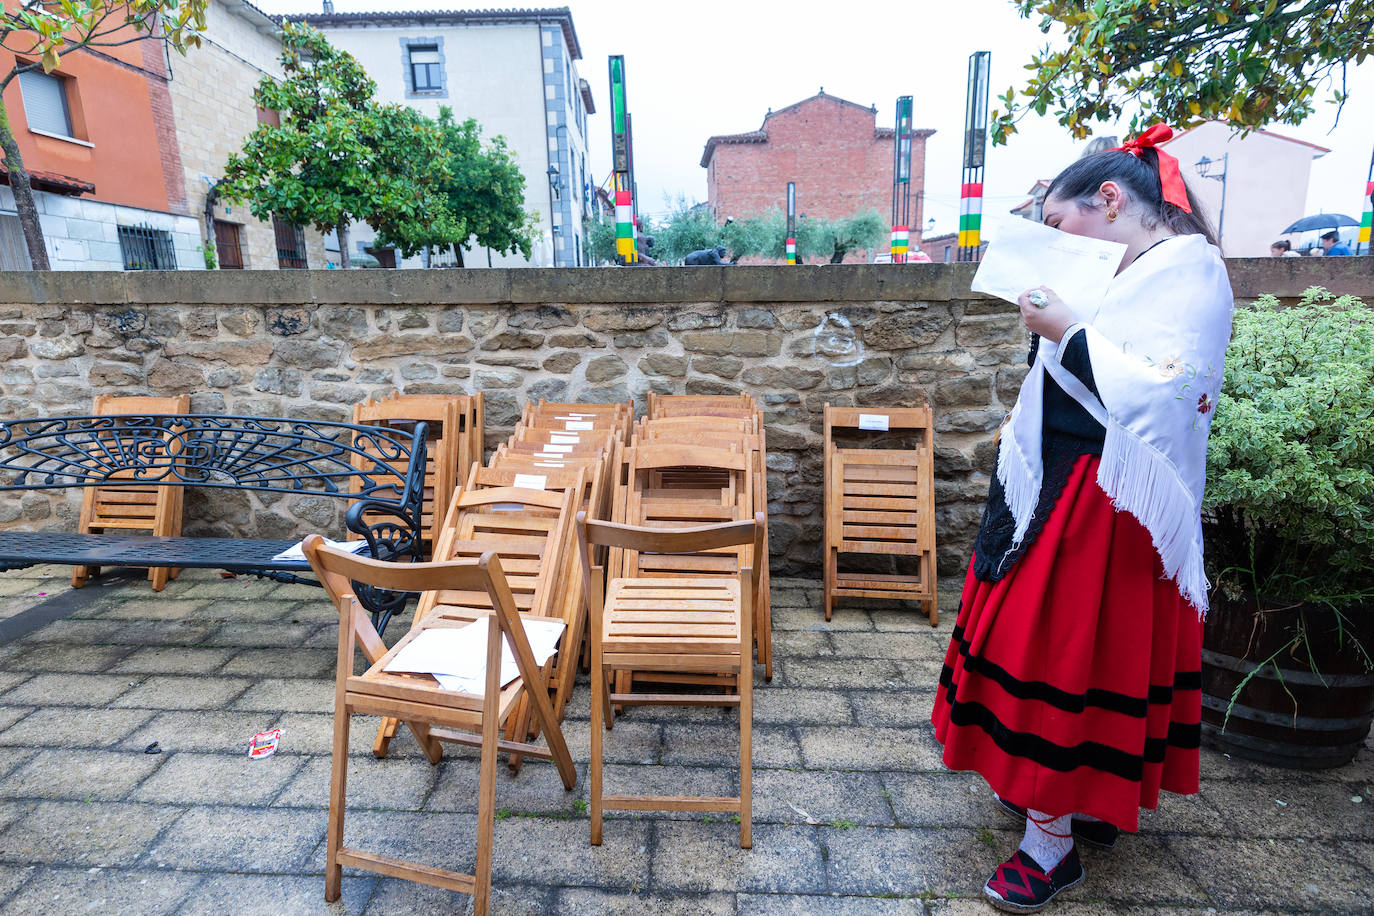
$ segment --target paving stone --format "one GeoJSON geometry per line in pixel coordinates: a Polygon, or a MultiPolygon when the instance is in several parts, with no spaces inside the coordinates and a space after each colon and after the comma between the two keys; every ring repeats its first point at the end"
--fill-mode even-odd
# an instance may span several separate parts
{"type": "MultiPolygon", "coordinates": [[[[663,726],[663,748],[660,762],[664,764],[681,764],[733,766],[738,759],[739,731],[737,724],[728,726],[691,724],[663,726]]],[[[753,747],[753,762],[755,767],[801,767],[802,757],[793,729],[786,727],[763,726],[755,725],[752,731],[753,747]]]]}
{"type": "MultiPolygon", "coordinates": [[[[658,761],[662,748],[662,727],[655,723],[620,720],[612,729],[603,733],[603,759],[608,762],[653,763],[658,761]]],[[[575,760],[588,761],[590,754],[590,722],[586,720],[569,720],[563,724],[564,737],[575,760]]]]}
{"type": "Polygon", "coordinates": [[[22,723],[14,726],[0,734],[0,745],[24,746],[109,747],[116,744],[152,717],[153,713],[146,710],[119,710],[58,707],[41,709],[22,723]]]}
{"type": "Polygon", "coordinates": [[[1295,837],[1340,837],[1361,838],[1374,837],[1374,800],[1367,799],[1359,803],[1350,801],[1355,796],[1363,797],[1363,788],[1357,783],[1300,780],[1289,778],[1259,782],[1208,782],[1204,784],[1205,799],[1222,814],[1230,836],[1290,838],[1295,837]]]}
{"type": "Polygon", "coordinates": [[[993,800],[993,793],[981,776],[973,773],[943,773],[921,774],[887,772],[882,774],[882,781],[899,824],[908,827],[967,827],[1004,826],[1013,823],[993,800]]]}
{"type": "MultiPolygon", "coordinates": [[[[439,769],[426,763],[403,757],[378,759],[369,754],[350,758],[346,781],[348,810],[371,809],[419,810],[435,784],[439,769]]],[[[274,804],[278,806],[327,808],[329,804],[332,768],[332,760],[329,756],[310,759],[299,769],[274,804]]]]}
{"type": "Polygon", "coordinates": [[[290,679],[267,679],[259,680],[232,703],[235,709],[275,711],[320,712],[332,712],[335,699],[335,685],[333,680],[294,678],[290,679]]]}
{"type": "Polygon", "coordinates": [[[201,881],[201,875],[183,873],[100,868],[83,869],[63,868],[46,868],[38,871],[9,903],[6,912],[21,913],[83,913],[158,915],[184,912],[181,903],[196,890],[201,881]]]}
{"type": "Polygon", "coordinates": [[[1007,843],[998,841],[989,846],[979,841],[974,831],[954,829],[888,829],[859,827],[843,830],[818,828],[820,840],[828,850],[827,870],[831,891],[843,894],[966,895],[975,893],[991,872],[1014,848],[1002,849],[1007,843]]]}
{"type": "Polygon", "coordinates": [[[27,814],[34,808],[34,803],[25,800],[23,801],[12,801],[0,802],[0,833],[9,825],[27,814]]]}
{"type": "MultiPolygon", "coordinates": [[[[1127,903],[1149,903],[1172,906],[1213,904],[1217,901],[1190,874],[1190,869],[1165,838],[1146,835],[1128,835],[1121,838],[1113,851],[1085,848],[1081,850],[1086,876],[1076,895],[1088,900],[1106,900],[1127,903]]],[[[1020,840],[1024,827],[1011,831],[999,846],[1007,856],[1020,840]]],[[[1262,873],[1246,869],[1252,881],[1262,873]]]]}
{"type": "Polygon", "coordinates": [[[787,658],[775,660],[775,681],[789,687],[807,687],[831,689],[840,688],[873,688],[904,683],[896,662],[888,659],[797,659],[787,658]]]}
{"type": "Polygon", "coordinates": [[[23,885],[38,869],[32,866],[21,867],[17,866],[0,865],[0,898],[9,899],[19,887],[23,885]]]}
{"type": "Polygon", "coordinates": [[[125,803],[40,802],[32,811],[6,828],[0,846],[4,858],[11,862],[31,862],[75,866],[131,866],[165,829],[181,815],[182,809],[163,806],[125,803]]]}
{"type": "Polygon", "coordinates": [[[552,912],[560,914],[580,914],[595,913],[610,916],[637,916],[648,913],[658,916],[734,916],[736,909],[735,895],[728,893],[697,894],[680,892],[669,894],[653,893],[642,890],[613,891],[591,888],[564,888],[559,891],[552,912]]]}
{"type": "MultiPolygon", "coordinates": [[[[367,916],[467,916],[473,912],[471,897],[460,893],[397,879],[382,879],[366,908],[367,916]]],[[[513,916],[542,916],[554,911],[553,897],[555,893],[553,889],[540,886],[516,885],[505,886],[494,883],[491,890],[490,903],[492,913],[513,916]]],[[[348,896],[347,881],[345,877],[344,899],[348,896]]]]}
{"type": "MultiPolygon", "coordinates": [[[[31,707],[10,706],[0,707],[0,733],[6,730],[16,723],[21,721],[33,711],[31,707]]],[[[27,744],[32,742],[15,740],[16,744],[27,744]]],[[[14,738],[18,738],[20,733],[17,732],[14,738]]],[[[1,744],[4,739],[0,739],[1,744]]]]}
{"type": "Polygon", "coordinates": [[[139,801],[213,805],[264,805],[290,782],[303,765],[301,759],[280,755],[254,760],[246,755],[208,754],[180,752],[168,755],[163,765],[132,794],[131,799],[139,801]]]}
{"type": "Polygon", "coordinates": [[[940,747],[931,728],[822,727],[804,727],[798,729],[802,754],[808,768],[917,771],[943,771],[940,747]]]}
{"type": "MultiPolygon", "coordinates": [[[[818,828],[756,824],[753,831],[753,849],[739,848],[739,827],[733,823],[660,822],[655,825],[656,837],[653,858],[653,887],[662,890],[794,893],[814,893],[827,891],[824,859],[816,832],[818,828]]],[[[607,823],[607,833],[622,826],[620,822],[607,823]]]]}
{"type": "Polygon", "coordinates": [[[268,648],[277,647],[298,648],[304,646],[307,640],[318,628],[317,624],[261,623],[231,623],[226,624],[205,641],[210,645],[223,646],[237,646],[245,648],[268,648]]]}
{"type": "Polygon", "coordinates": [[[118,624],[118,628],[105,641],[122,645],[137,646],[201,646],[207,644],[222,626],[216,621],[179,619],[167,621],[133,620],[120,624],[116,621],[102,621],[118,624]]]}
{"type": "Polygon", "coordinates": [[[245,692],[252,684],[251,680],[240,678],[181,676],[150,676],[135,688],[120,696],[114,705],[155,709],[221,709],[229,705],[232,700],[245,692]]]}
{"type": "MultiPolygon", "coordinates": [[[[556,767],[551,762],[527,757],[517,774],[512,775],[502,759],[498,764],[495,795],[496,806],[518,814],[533,813],[585,818],[585,804],[588,794],[585,763],[576,764],[577,780],[572,790],[565,790],[556,767]],[[579,811],[578,801],[585,803],[579,811]]],[[[472,749],[458,749],[446,745],[444,761],[437,770],[434,789],[424,803],[425,811],[476,811],[478,804],[479,769],[477,758],[472,749]]]]}
{"type": "Polygon", "coordinates": [[[1350,859],[1341,843],[1245,838],[1236,834],[1222,844],[1211,838],[1173,837],[1167,839],[1169,849],[1201,887],[1209,901],[1231,906],[1253,906],[1262,893],[1264,904],[1283,909],[1340,907],[1368,911],[1370,874],[1350,859]],[[1265,876],[1282,876],[1282,880],[1265,880],[1265,876]]]}
{"type": "MultiPolygon", "coordinates": [[[[140,751],[152,741],[158,741],[164,752],[245,754],[254,734],[276,727],[285,720],[248,712],[240,713],[217,710],[205,710],[200,712],[178,711],[155,712],[152,718],[121,743],[120,747],[140,751]]],[[[293,734],[285,726],[279,753],[292,753],[293,734]]]]}
{"type": "Polygon", "coordinates": [[[928,690],[912,689],[895,691],[863,690],[852,691],[849,696],[855,712],[855,718],[858,723],[869,726],[911,726],[926,725],[930,723],[935,694],[935,684],[928,690]]]}
{"type": "Polygon", "coordinates": [[[12,671],[0,671],[0,692],[5,693],[8,700],[8,692],[14,687],[30,679],[32,674],[28,672],[12,671]]]}
{"type": "Polygon", "coordinates": [[[1157,808],[1153,810],[1144,809],[1140,811],[1140,832],[1154,834],[1173,833],[1233,836],[1233,822],[1228,813],[1218,807],[1213,800],[1213,783],[1204,782],[1198,795],[1179,795],[1161,791],[1157,808]]]}
{"type": "Polygon", "coordinates": [[[7,667],[17,671],[90,673],[111,671],[119,660],[131,651],[125,646],[87,646],[46,645],[34,647],[17,658],[7,663],[7,667]]]}
{"type": "Polygon", "coordinates": [[[924,902],[915,898],[894,899],[848,895],[844,896],[793,895],[783,894],[769,895],[739,894],[738,899],[738,916],[852,916],[920,916],[926,912],[924,902]]]}
{"type": "Polygon", "coordinates": [[[835,632],[842,631],[872,631],[873,625],[866,612],[841,609],[835,611],[831,621],[825,620],[817,592],[815,598],[807,597],[797,604],[775,603],[771,609],[771,620],[774,630],[812,630],[835,632]]]}
{"type": "Polygon", "coordinates": [[[650,822],[643,820],[608,820],[604,825],[602,846],[590,845],[589,821],[585,820],[562,820],[512,817],[497,822],[494,849],[493,880],[501,884],[560,885],[579,885],[606,888],[647,887],[650,876],[650,822]]]}
{"type": "MultiPolygon", "coordinates": [[[[734,767],[715,767],[606,765],[603,774],[603,793],[608,794],[719,797],[736,796],[739,791],[738,769],[734,767]]],[[[733,815],[722,812],[687,812],[657,811],[645,816],[658,820],[724,820],[733,815]]],[[[637,812],[607,811],[606,817],[633,817],[637,812]]]]}
{"type": "Polygon", "coordinates": [[[103,613],[103,617],[111,619],[148,620],[189,620],[216,615],[197,612],[212,605],[208,600],[193,600],[170,598],[163,595],[159,595],[152,599],[141,601],[122,601],[103,613]]]}
{"type": "Polygon", "coordinates": [[[754,812],[757,820],[797,824],[826,824],[838,821],[846,821],[864,825],[891,826],[894,820],[880,774],[779,769],[756,769],[754,775],[754,812]]]}
{"type": "MultiPolygon", "coordinates": [[[[180,592],[181,597],[189,599],[212,598],[258,599],[273,595],[281,590],[281,584],[270,580],[243,577],[238,578],[196,582],[190,585],[180,592]]],[[[185,587],[188,583],[184,582],[186,571],[176,580],[179,586],[185,587]]],[[[235,602],[236,606],[241,602],[235,602]]]]}
{"type": "Polygon", "coordinates": [[[45,706],[101,706],[129,691],[131,687],[144,679],[140,676],[63,673],[59,674],[38,674],[10,690],[5,694],[5,701],[10,704],[25,704],[45,706]]]}
{"type": "Polygon", "coordinates": [[[781,658],[824,657],[836,655],[830,634],[823,631],[812,629],[778,630],[773,634],[773,647],[775,659],[781,658]]]}
{"type": "Polygon", "coordinates": [[[234,650],[191,647],[136,648],[111,667],[109,671],[132,673],[206,675],[217,673],[227,660],[234,656],[234,650]]]}
{"type": "Polygon", "coordinates": [[[0,796],[12,798],[34,798],[90,800],[113,800],[123,798],[161,764],[160,755],[149,755],[138,752],[62,748],[41,750],[22,766],[8,775],[0,786],[0,796]]]}
{"type": "Polygon", "coordinates": [[[936,648],[942,654],[948,643],[948,636],[941,637],[927,625],[925,630],[914,632],[838,633],[834,635],[834,655],[841,658],[892,659],[901,662],[910,662],[914,660],[927,660],[936,648]]]}
{"type": "Polygon", "coordinates": [[[111,643],[115,634],[127,625],[119,621],[109,620],[67,619],[51,622],[25,635],[22,643],[28,644],[49,643],[60,643],[76,645],[111,643]]]}
{"type": "Polygon", "coordinates": [[[336,661],[334,653],[310,649],[247,649],[237,654],[223,666],[219,673],[228,675],[239,674],[260,677],[266,675],[290,678],[307,678],[328,677],[331,690],[333,686],[332,677],[336,661]]]}
{"type": "Polygon", "coordinates": [[[325,835],[326,819],[323,812],[276,809],[248,809],[197,807],[188,810],[169,830],[165,831],[147,855],[145,862],[156,867],[253,872],[292,873],[297,871],[325,835]]]}
{"type": "Polygon", "coordinates": [[[254,906],[261,907],[257,912],[287,914],[330,914],[334,916],[356,916],[364,911],[380,880],[373,876],[359,877],[345,876],[340,901],[329,905],[323,900],[324,875],[291,876],[273,875],[220,874],[207,877],[181,904],[177,911],[179,916],[221,916],[225,914],[251,912],[254,906]]]}
{"type": "MultiPolygon", "coordinates": [[[[956,614],[948,611],[946,603],[941,600],[940,607],[939,623],[936,627],[931,626],[926,612],[914,603],[904,606],[891,601],[886,607],[869,609],[868,614],[875,628],[880,631],[928,634],[940,642],[947,644],[949,640],[956,614]]],[[[957,595],[952,608],[957,609],[957,595]]]]}
{"type": "Polygon", "coordinates": [[[755,691],[754,722],[756,726],[767,723],[782,724],[845,724],[853,721],[850,696],[845,692],[769,687],[755,691]]]}

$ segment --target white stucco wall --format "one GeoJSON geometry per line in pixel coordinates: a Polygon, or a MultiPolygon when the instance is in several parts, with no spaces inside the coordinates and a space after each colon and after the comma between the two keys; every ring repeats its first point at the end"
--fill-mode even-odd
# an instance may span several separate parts
{"type": "Polygon", "coordinates": [[[1268,257],[1270,244],[1279,238],[1282,229],[1306,214],[1306,203],[1312,160],[1323,152],[1311,145],[1260,132],[1243,137],[1232,135],[1229,126],[1212,121],[1180,135],[1164,146],[1167,151],[1178,158],[1184,178],[1216,228],[1222,199],[1222,182],[1199,177],[1194,165],[1204,156],[1216,161],[1228,155],[1224,223],[1221,227],[1223,250],[1228,257],[1268,257]]]}
{"type": "MultiPolygon", "coordinates": [[[[409,25],[328,26],[324,30],[332,44],[353,54],[377,83],[379,100],[409,105],[434,118],[442,105],[450,107],[459,121],[472,117],[481,125],[483,141],[502,135],[526,179],[525,208],[540,213],[543,230],[530,262],[519,255],[491,255],[492,267],[552,266],[550,202],[547,172],[550,162],[542,42],[535,22],[450,26],[420,23],[409,25]],[[445,77],[444,93],[436,96],[416,96],[407,92],[406,73],[408,58],[401,39],[441,38],[445,77]]],[[[567,115],[569,144],[581,154],[587,147],[571,112],[567,115]]],[[[486,267],[487,249],[475,247],[464,255],[468,267],[486,267]]],[[[373,234],[367,226],[351,228],[352,241],[368,240],[373,234]]],[[[420,258],[406,259],[404,266],[420,266],[420,258]]],[[[566,194],[577,194],[568,175],[566,194]]]]}

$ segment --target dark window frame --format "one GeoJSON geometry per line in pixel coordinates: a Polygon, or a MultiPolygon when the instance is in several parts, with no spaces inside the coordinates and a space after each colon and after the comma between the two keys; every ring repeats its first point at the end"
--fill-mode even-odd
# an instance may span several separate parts
{"type": "Polygon", "coordinates": [[[244,269],[242,225],[225,220],[215,219],[214,221],[217,262],[219,269],[244,269]]]}
{"type": "Polygon", "coordinates": [[[274,215],[272,221],[279,269],[308,269],[308,258],[303,227],[290,224],[274,215]]]}
{"type": "Polygon", "coordinates": [[[117,230],[124,270],[176,270],[177,266],[172,236],[169,231],[156,229],[147,224],[136,225],[118,225],[117,230]]]}

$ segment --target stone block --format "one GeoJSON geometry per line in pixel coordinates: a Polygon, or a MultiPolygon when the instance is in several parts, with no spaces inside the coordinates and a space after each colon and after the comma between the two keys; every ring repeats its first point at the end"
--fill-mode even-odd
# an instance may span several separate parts
{"type": "Polygon", "coordinates": [[[292,873],[322,840],[326,825],[319,812],[270,809],[257,811],[251,819],[243,817],[242,812],[231,808],[197,808],[189,809],[170,829],[165,831],[147,854],[148,864],[163,868],[195,868],[212,861],[220,869],[245,872],[292,873]]]}
{"type": "Polygon", "coordinates": [[[700,331],[682,332],[683,347],[690,352],[710,355],[752,357],[777,356],[781,351],[782,336],[775,332],[746,330],[730,333],[711,333],[700,331]]]}
{"type": "Polygon", "coordinates": [[[658,327],[664,323],[665,311],[657,308],[631,307],[616,309],[601,309],[590,311],[583,316],[583,326],[594,331],[635,331],[658,327]]]}
{"type": "Polygon", "coordinates": [[[569,332],[565,333],[551,334],[546,338],[546,345],[551,348],[576,349],[599,349],[607,346],[604,338],[585,332],[569,332]]]}
{"type": "Polygon", "coordinates": [[[598,385],[604,384],[623,377],[628,372],[628,366],[620,357],[612,355],[594,359],[587,365],[584,376],[587,382],[598,385]]]}
{"type": "Polygon", "coordinates": [[[718,376],[724,379],[733,379],[738,376],[743,368],[743,361],[734,357],[700,357],[692,359],[691,368],[695,371],[718,376]]]}
{"type": "MultiPolygon", "coordinates": [[[[73,802],[44,801],[38,804],[21,819],[6,829],[3,839],[7,855],[24,862],[59,864],[66,866],[106,867],[133,864],[168,826],[182,814],[185,809],[169,806],[122,803],[88,804],[81,800],[73,802]]],[[[41,909],[51,911],[51,900],[41,909]]]]}
{"type": "Polygon", "coordinates": [[[541,333],[523,332],[505,332],[486,338],[481,345],[482,350],[491,351],[537,349],[544,344],[545,337],[541,333]]]}
{"type": "Polygon", "coordinates": [[[567,351],[557,353],[549,357],[543,362],[542,367],[545,371],[560,375],[566,375],[572,372],[582,361],[581,355],[575,352],[567,351]]]}
{"type": "Polygon", "coordinates": [[[563,327],[575,327],[578,323],[578,318],[573,312],[561,306],[548,305],[530,309],[524,309],[511,313],[507,319],[507,327],[514,329],[527,329],[546,330],[563,327]]]}
{"type": "Polygon", "coordinates": [[[160,766],[162,760],[156,755],[118,751],[64,747],[40,750],[21,766],[7,775],[0,785],[0,797],[82,801],[113,801],[125,798],[138,785],[160,766]]]}
{"type": "Polygon", "coordinates": [[[500,388],[519,388],[525,379],[523,373],[513,370],[502,370],[490,369],[476,372],[474,381],[478,389],[485,390],[500,388]]]}

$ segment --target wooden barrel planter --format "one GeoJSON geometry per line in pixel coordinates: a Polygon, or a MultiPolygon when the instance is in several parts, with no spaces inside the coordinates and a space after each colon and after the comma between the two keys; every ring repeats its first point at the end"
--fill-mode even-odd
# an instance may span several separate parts
{"type": "MultiPolygon", "coordinates": [[[[1261,604],[1259,611],[1253,597],[1233,601],[1215,594],[1204,628],[1202,676],[1202,743],[1226,753],[1280,767],[1318,770],[1348,764],[1363,745],[1374,720],[1374,673],[1367,669],[1362,655],[1351,646],[1349,628],[1342,640],[1330,611],[1261,604]],[[1232,696],[1243,678],[1290,641],[1299,615],[1305,613],[1308,640],[1291,652],[1284,651],[1251,678],[1232,705],[1232,696]]],[[[1366,649],[1374,655],[1374,608],[1360,608],[1346,616],[1355,621],[1366,649]]]]}

